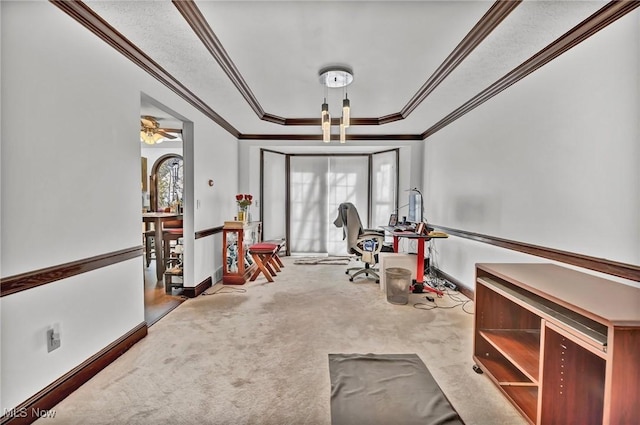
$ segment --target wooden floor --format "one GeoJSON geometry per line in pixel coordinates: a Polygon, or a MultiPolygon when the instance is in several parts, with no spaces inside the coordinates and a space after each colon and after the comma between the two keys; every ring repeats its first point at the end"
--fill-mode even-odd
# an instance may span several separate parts
{"type": "Polygon", "coordinates": [[[146,267],[144,258],[142,259],[144,270],[144,301],[145,307],[144,309],[145,317],[148,327],[155,323],[183,302],[186,298],[182,295],[183,289],[172,289],[172,296],[165,293],[164,285],[162,281],[157,281],[156,274],[155,263],[153,260],[150,266],[146,267]]]}

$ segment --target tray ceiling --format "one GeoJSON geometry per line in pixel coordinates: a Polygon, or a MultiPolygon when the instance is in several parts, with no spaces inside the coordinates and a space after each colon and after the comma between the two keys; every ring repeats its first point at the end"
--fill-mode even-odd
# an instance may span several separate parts
{"type": "Polygon", "coordinates": [[[242,135],[273,137],[303,135],[320,136],[320,126],[305,119],[319,120],[321,103],[326,94],[333,117],[338,117],[344,89],[325,89],[318,81],[318,71],[327,65],[342,64],[353,68],[354,80],[348,88],[352,118],[363,122],[348,129],[348,133],[372,137],[388,135],[426,136],[424,132],[607,4],[602,1],[535,1],[515,2],[494,28],[484,21],[483,33],[474,27],[496,5],[486,1],[194,1],[181,2],[159,1],[85,1],[86,5],[203,102],[242,135]],[[412,103],[412,99],[457,48],[461,62],[449,67],[442,80],[432,86],[427,96],[412,103]],[[473,32],[482,40],[470,52],[460,48],[460,42],[473,32]]]}

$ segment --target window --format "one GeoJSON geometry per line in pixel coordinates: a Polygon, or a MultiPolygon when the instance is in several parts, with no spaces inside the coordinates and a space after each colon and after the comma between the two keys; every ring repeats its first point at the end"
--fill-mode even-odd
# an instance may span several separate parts
{"type": "Polygon", "coordinates": [[[183,159],[180,155],[170,154],[159,158],[154,165],[152,171],[153,186],[152,189],[152,205],[155,211],[163,210],[167,208],[174,208],[182,205],[183,193],[183,159]]]}

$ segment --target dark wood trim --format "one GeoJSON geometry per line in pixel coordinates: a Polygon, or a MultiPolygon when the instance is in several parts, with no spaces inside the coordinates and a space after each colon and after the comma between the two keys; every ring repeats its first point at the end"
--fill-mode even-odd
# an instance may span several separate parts
{"type": "Polygon", "coordinates": [[[25,417],[20,417],[3,415],[0,424],[5,425],[19,425],[32,423],[39,418],[33,415],[33,412],[50,410],[103,369],[114,361],[135,344],[147,335],[148,328],[146,323],[142,322],[133,329],[73,369],[36,394],[15,408],[14,413],[25,412],[25,417]]]}
{"type": "MultiPolygon", "coordinates": [[[[400,112],[391,113],[382,117],[358,118],[351,118],[351,126],[369,126],[385,124],[404,119],[473,51],[523,0],[505,1],[498,0],[490,8],[419,90],[409,101],[400,112]]],[[[224,48],[193,0],[172,0],[172,2],[210,53],[219,64],[224,72],[259,118],[266,121],[285,126],[320,126],[320,118],[285,118],[265,112],[238,69],[224,48]]],[[[331,125],[339,125],[339,118],[334,118],[331,125]]]]}
{"type": "MultiPolygon", "coordinates": [[[[283,124],[283,125],[288,126],[320,126],[320,118],[285,118],[283,124]]],[[[381,124],[380,118],[350,118],[350,126],[376,126],[381,124]]],[[[336,126],[340,124],[340,118],[332,118],[331,124],[336,126]]]]}
{"type": "Polygon", "coordinates": [[[611,1],[593,14],[511,71],[439,121],[423,133],[421,138],[425,139],[493,97],[578,44],[623,16],[640,6],[640,1],[611,1]]]}
{"type": "Polygon", "coordinates": [[[486,235],[442,226],[429,223],[430,227],[440,230],[452,235],[528,254],[560,262],[635,281],[640,281],[640,267],[636,265],[628,264],[600,258],[555,249],[486,235]]]}
{"type": "MultiPolygon", "coordinates": [[[[640,6],[638,1],[626,0],[622,1],[612,1],[506,75],[465,103],[419,135],[397,135],[353,134],[347,135],[347,140],[358,141],[424,140],[446,126],[600,30],[640,6]]],[[[321,140],[321,135],[305,135],[242,134],[234,127],[148,56],[100,17],[81,1],[49,0],[55,5],[121,53],[219,125],[232,135],[240,140],[321,140]]],[[[400,112],[389,114],[379,118],[352,118],[352,125],[381,125],[403,119],[412,111],[454,70],[521,1],[496,1],[488,11],[400,112]]],[[[262,108],[221,44],[192,0],[182,1],[173,0],[174,4],[183,15],[257,114],[263,120],[282,125],[301,125],[314,126],[319,125],[319,118],[283,118],[264,112],[262,108]]]]}
{"type": "Polygon", "coordinates": [[[466,286],[460,281],[448,274],[437,268],[434,268],[435,272],[437,276],[446,280],[456,285],[457,291],[461,293],[471,300],[474,300],[475,294],[474,289],[471,289],[466,286]]]}
{"type": "Polygon", "coordinates": [[[195,232],[194,237],[196,239],[198,239],[210,236],[219,233],[221,233],[223,229],[223,226],[219,226],[215,227],[202,230],[195,232]]]}
{"type": "Polygon", "coordinates": [[[203,281],[194,287],[183,287],[183,295],[189,298],[194,298],[198,296],[212,286],[212,277],[210,276],[203,281]]]}
{"type": "Polygon", "coordinates": [[[404,117],[400,112],[396,112],[396,113],[389,114],[381,117],[378,119],[378,125],[382,125],[405,119],[405,115],[404,117]]]}
{"type": "Polygon", "coordinates": [[[125,37],[81,1],[50,0],[50,2],[59,8],[133,62],[216,123],[236,138],[240,135],[240,132],[211,108],[202,100],[125,37]]]}
{"type": "Polygon", "coordinates": [[[7,277],[0,279],[0,296],[4,297],[18,292],[74,276],[83,273],[132,259],[143,255],[143,246],[137,246],[125,249],[79,260],[7,277]]]}
{"type": "MultiPolygon", "coordinates": [[[[257,99],[223,46],[209,25],[194,1],[186,0],[182,0],[178,1],[172,0],[173,5],[177,8],[194,32],[202,42],[209,52],[218,63],[227,76],[236,87],[252,109],[261,119],[265,117],[265,112],[259,103],[257,99]]],[[[273,122],[279,122],[278,117],[270,115],[267,120],[273,122]]]]}
{"type": "MultiPolygon", "coordinates": [[[[252,140],[275,141],[283,141],[287,140],[302,141],[322,141],[322,134],[242,134],[237,138],[240,140],[252,140]]],[[[422,135],[418,134],[346,134],[346,141],[402,141],[409,140],[422,141],[423,139],[422,135]]],[[[331,135],[331,141],[339,141],[339,135],[331,135]]]]}
{"type": "Polygon", "coordinates": [[[516,1],[496,1],[480,20],[476,24],[432,75],[406,105],[401,110],[399,114],[400,118],[396,116],[386,117],[385,123],[391,122],[405,118],[422,103],[425,98],[449,75],[516,7],[520,5],[521,0],[516,1]]]}
{"type": "Polygon", "coordinates": [[[302,156],[307,157],[365,157],[371,155],[367,153],[354,153],[346,152],[344,153],[291,153],[287,155],[294,157],[298,157],[302,156]]]}

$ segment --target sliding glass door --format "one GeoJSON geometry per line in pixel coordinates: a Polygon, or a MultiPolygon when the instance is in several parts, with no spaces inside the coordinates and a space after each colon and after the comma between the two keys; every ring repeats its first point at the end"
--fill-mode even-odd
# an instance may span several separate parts
{"type": "Polygon", "coordinates": [[[335,154],[331,155],[309,154],[287,154],[264,150],[261,163],[262,169],[262,216],[265,238],[280,237],[284,226],[288,244],[288,253],[309,255],[314,254],[347,255],[347,249],[342,228],[335,227],[333,223],[337,216],[339,204],[347,202],[353,203],[357,209],[364,228],[375,228],[387,224],[391,213],[397,209],[398,149],[371,154],[335,154]]]}

